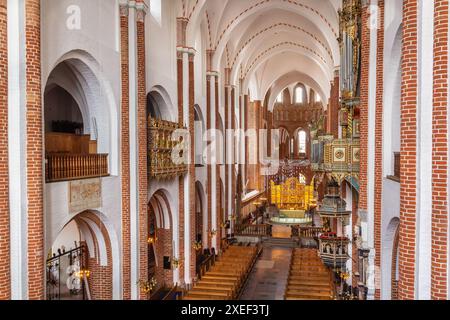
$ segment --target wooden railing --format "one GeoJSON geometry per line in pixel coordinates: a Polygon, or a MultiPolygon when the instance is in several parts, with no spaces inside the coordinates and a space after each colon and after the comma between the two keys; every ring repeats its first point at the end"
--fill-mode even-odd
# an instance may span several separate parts
{"type": "Polygon", "coordinates": [[[235,235],[238,236],[256,236],[261,237],[268,236],[272,236],[272,227],[273,226],[264,224],[260,225],[254,225],[251,224],[247,225],[236,225],[235,228],[235,235]]]}
{"type": "Polygon", "coordinates": [[[298,231],[299,235],[299,237],[304,238],[312,238],[316,239],[319,237],[320,233],[323,233],[323,228],[321,227],[299,227],[298,231]]]}
{"type": "Polygon", "coordinates": [[[210,270],[212,266],[214,266],[216,257],[215,255],[211,255],[202,262],[199,266],[199,270],[197,276],[199,280],[210,270]]]}
{"type": "Polygon", "coordinates": [[[108,168],[108,154],[85,154],[81,155],[67,154],[52,154],[46,156],[46,183],[84,179],[100,177],[104,177],[109,175],[108,168]]]}

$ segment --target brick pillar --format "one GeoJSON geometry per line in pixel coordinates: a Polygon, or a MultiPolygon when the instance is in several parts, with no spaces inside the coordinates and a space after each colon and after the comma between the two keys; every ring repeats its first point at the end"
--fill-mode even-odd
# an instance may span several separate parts
{"type": "MultiPolygon", "coordinates": [[[[212,92],[213,88],[212,83],[214,76],[211,75],[212,69],[212,59],[214,54],[214,50],[208,50],[206,54],[207,62],[206,89],[207,98],[206,99],[207,104],[206,107],[206,127],[207,131],[211,131],[212,127],[212,117],[211,113],[212,107],[212,92]]],[[[207,155],[207,214],[208,218],[207,231],[207,235],[208,242],[203,246],[207,248],[212,248],[212,238],[210,233],[212,229],[212,197],[213,193],[212,176],[212,170],[211,155],[209,152],[207,155]]]]}
{"type": "MultiPolygon", "coordinates": [[[[178,228],[179,236],[178,243],[179,249],[178,258],[181,263],[179,269],[179,280],[180,284],[184,283],[184,272],[182,272],[183,268],[182,258],[184,257],[184,195],[184,176],[180,176],[178,180],[179,194],[179,208],[178,213],[179,223],[178,228]]],[[[177,52],[177,81],[178,103],[178,121],[180,126],[184,126],[184,113],[183,106],[184,102],[183,95],[183,78],[184,74],[183,67],[183,55],[181,52],[177,52]]]]}
{"type": "Polygon", "coordinates": [[[398,300],[398,291],[397,270],[398,255],[399,237],[399,227],[397,227],[394,238],[393,246],[392,250],[391,269],[391,300],[398,300]]]}
{"type": "Polygon", "coordinates": [[[403,73],[402,80],[401,105],[401,172],[400,203],[400,225],[399,248],[399,299],[414,300],[415,269],[416,221],[416,186],[417,174],[416,170],[417,150],[417,110],[418,74],[417,70],[418,66],[418,46],[417,42],[418,30],[418,2],[415,0],[404,0],[403,5],[403,33],[402,66],[403,73]]]}
{"type": "MultiPolygon", "coordinates": [[[[184,56],[184,50],[186,43],[186,31],[188,20],[181,17],[177,19],[177,84],[178,106],[178,121],[181,126],[185,126],[184,116],[185,118],[184,109],[184,77],[189,75],[184,75],[184,64],[183,60],[184,56]]],[[[181,176],[179,180],[179,243],[178,258],[180,263],[178,268],[179,276],[179,283],[183,284],[186,282],[184,268],[185,263],[184,259],[185,255],[185,244],[184,246],[185,238],[185,177],[181,176]]]]}
{"type": "Polygon", "coordinates": [[[339,71],[336,71],[334,75],[334,79],[331,87],[331,91],[329,107],[328,115],[327,120],[327,132],[331,134],[336,138],[338,138],[339,130],[339,106],[340,90],[339,75],[339,71]]]}
{"type": "Polygon", "coordinates": [[[26,99],[27,109],[26,113],[27,147],[27,197],[28,205],[27,209],[28,219],[28,297],[31,300],[44,299],[44,269],[45,265],[44,244],[43,184],[44,184],[43,178],[44,174],[43,167],[43,131],[41,83],[41,59],[40,0],[26,0],[25,5],[26,25],[25,23],[26,59],[26,99]]]}
{"type": "MultiPolygon", "coordinates": [[[[383,120],[384,78],[384,15],[385,11],[384,6],[384,0],[379,0],[378,3],[379,17],[377,39],[377,67],[375,119],[375,168],[374,205],[374,237],[375,259],[375,267],[381,269],[381,246],[382,202],[383,170],[383,120]]],[[[378,301],[381,297],[380,285],[376,285],[375,292],[375,299],[378,301]]]]}
{"type": "MultiPolygon", "coordinates": [[[[196,238],[195,228],[196,224],[196,214],[195,210],[196,194],[196,189],[195,185],[196,181],[195,168],[195,134],[194,130],[195,114],[194,110],[195,102],[195,85],[194,62],[194,54],[190,53],[189,56],[189,122],[188,126],[191,142],[190,147],[189,178],[189,214],[190,218],[189,225],[191,244],[196,238]]],[[[191,249],[190,260],[190,276],[192,280],[196,275],[196,253],[191,249]]]]}
{"type": "MultiPolygon", "coordinates": [[[[362,7],[362,22],[361,47],[361,74],[360,97],[361,123],[360,124],[360,172],[359,176],[360,182],[360,187],[359,210],[367,211],[367,181],[368,147],[368,127],[369,91],[369,69],[370,47],[370,29],[366,27],[369,20],[369,13],[367,7],[362,7]]],[[[328,114],[328,118],[330,118],[331,114],[328,114]]]]}
{"type": "MultiPolygon", "coordinates": [[[[211,231],[212,213],[212,174],[211,157],[209,153],[207,156],[207,217],[207,239],[208,239],[207,243],[203,244],[205,248],[211,248],[211,237],[209,233],[211,231]]],[[[207,117],[206,123],[206,127],[207,131],[211,131],[211,76],[207,74],[206,81],[206,91],[207,95],[206,102],[206,114],[207,112],[206,119],[207,117]]]]}
{"type": "MultiPolygon", "coordinates": [[[[230,171],[231,171],[229,163],[229,152],[230,154],[228,131],[230,127],[229,112],[230,114],[229,108],[230,108],[229,104],[230,88],[226,81],[225,92],[225,122],[224,143],[225,149],[224,147],[225,173],[224,191],[225,203],[224,208],[225,212],[225,216],[228,220],[231,213],[231,205],[229,199],[229,194],[231,191],[229,187],[230,171]]],[[[229,73],[229,69],[225,69],[225,74],[229,73]]],[[[228,232],[230,232],[231,228],[228,232]]]]}
{"type": "Polygon", "coordinates": [[[0,165],[0,300],[5,300],[10,299],[11,295],[10,274],[10,253],[9,202],[9,183],[8,160],[8,85],[7,30],[7,0],[0,0],[0,124],[0,159],[2,159],[0,165]]]}
{"type": "Polygon", "coordinates": [[[432,200],[432,238],[431,299],[447,300],[447,273],[448,259],[447,255],[448,225],[448,203],[447,199],[448,193],[448,104],[448,27],[449,0],[435,0],[434,63],[434,81],[433,122],[433,149],[432,200]]]}
{"type": "Polygon", "coordinates": [[[129,60],[129,11],[128,4],[119,7],[120,13],[121,61],[121,134],[121,169],[122,191],[122,267],[123,272],[122,276],[123,282],[123,299],[127,300],[131,299],[131,245],[130,224],[130,147],[129,124],[129,60]]]}
{"type": "MultiPolygon", "coordinates": [[[[146,86],[146,71],[145,32],[145,17],[146,9],[142,0],[138,2],[136,22],[137,40],[137,96],[138,103],[137,107],[138,141],[138,194],[139,226],[139,276],[140,280],[148,280],[148,232],[147,228],[148,224],[148,177],[147,173],[148,169],[147,156],[147,113],[146,106],[147,102],[146,95],[147,91],[146,86]]],[[[141,289],[140,294],[140,299],[148,299],[147,295],[141,289]]]]}
{"type": "MultiPolygon", "coordinates": [[[[216,226],[217,224],[216,233],[216,253],[219,253],[221,249],[222,231],[221,223],[223,223],[222,219],[221,204],[221,193],[220,170],[220,166],[219,166],[221,159],[219,158],[215,167],[216,173],[216,216],[216,226]]],[[[216,75],[214,84],[215,96],[214,106],[215,120],[215,127],[218,131],[220,126],[219,107],[219,79],[216,75]]],[[[221,151],[218,151],[219,156],[221,153],[221,151]]],[[[223,137],[220,138],[223,139],[223,137]]]]}
{"type": "MultiPolygon", "coordinates": [[[[244,176],[245,178],[244,185],[246,184],[248,179],[249,179],[248,172],[249,152],[249,148],[248,144],[249,140],[246,134],[245,139],[245,157],[244,176]]],[[[249,97],[248,95],[244,95],[244,110],[245,114],[244,121],[244,129],[246,133],[249,128],[248,120],[249,114],[249,97]]]]}
{"type": "MultiPolygon", "coordinates": [[[[230,128],[232,129],[233,135],[231,135],[231,145],[230,143],[231,150],[228,151],[232,154],[231,160],[232,160],[230,165],[231,169],[231,211],[235,216],[237,215],[236,208],[236,165],[235,167],[236,161],[236,156],[237,152],[236,149],[237,147],[235,138],[234,133],[236,129],[236,111],[235,113],[236,105],[236,87],[232,85],[231,90],[231,109],[230,107],[231,115],[231,124],[230,128]]],[[[232,232],[234,232],[234,224],[236,223],[232,221],[232,232]]]]}

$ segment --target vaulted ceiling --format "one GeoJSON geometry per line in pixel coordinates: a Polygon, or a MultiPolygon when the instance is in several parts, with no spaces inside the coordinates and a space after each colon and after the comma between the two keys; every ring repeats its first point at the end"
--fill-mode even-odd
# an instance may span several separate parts
{"type": "Polygon", "coordinates": [[[338,11],[341,0],[181,0],[180,14],[189,18],[188,33],[188,41],[192,44],[199,31],[206,39],[207,47],[214,50],[213,69],[222,72],[226,68],[231,68],[231,83],[237,85],[242,78],[244,91],[250,89],[253,97],[262,100],[270,88],[273,95],[277,95],[282,89],[293,83],[302,82],[312,88],[321,95],[324,102],[329,99],[330,83],[333,79],[334,68],[339,65],[339,45],[337,39],[339,35],[338,11]]]}

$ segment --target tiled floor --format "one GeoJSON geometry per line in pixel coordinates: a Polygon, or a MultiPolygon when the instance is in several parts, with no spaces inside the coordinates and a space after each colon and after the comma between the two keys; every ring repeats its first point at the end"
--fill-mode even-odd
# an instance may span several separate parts
{"type": "Polygon", "coordinates": [[[242,295],[241,300],[283,300],[289,271],[292,249],[279,247],[265,247],[254,269],[251,274],[246,286],[242,295]]]}

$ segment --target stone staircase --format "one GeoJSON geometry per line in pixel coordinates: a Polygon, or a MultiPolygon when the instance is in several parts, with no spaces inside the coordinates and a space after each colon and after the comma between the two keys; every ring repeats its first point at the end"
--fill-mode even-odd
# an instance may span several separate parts
{"type": "Polygon", "coordinates": [[[299,245],[298,240],[289,238],[280,238],[268,237],[262,239],[264,247],[278,247],[291,248],[295,248],[299,247],[299,245]]]}
{"type": "Polygon", "coordinates": [[[326,267],[318,256],[316,249],[301,249],[294,249],[293,251],[289,276],[285,294],[285,300],[332,300],[334,297],[334,290],[332,282],[331,271],[326,267]]]}

